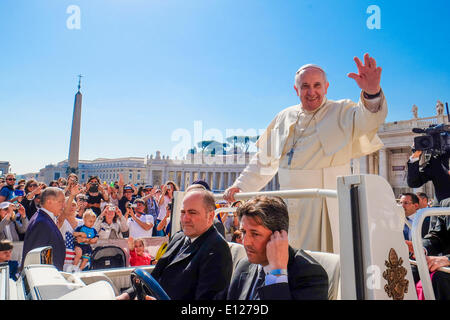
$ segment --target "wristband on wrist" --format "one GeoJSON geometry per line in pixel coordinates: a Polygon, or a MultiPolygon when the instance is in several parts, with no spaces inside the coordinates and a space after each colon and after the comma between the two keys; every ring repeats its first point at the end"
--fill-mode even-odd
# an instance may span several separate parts
{"type": "Polygon", "coordinates": [[[381,94],[381,88],[380,91],[377,93],[372,95],[367,93],[364,90],[363,93],[364,98],[369,99],[373,99],[379,97],[381,94]]]}
{"type": "Polygon", "coordinates": [[[277,276],[283,275],[287,275],[287,269],[274,269],[270,271],[269,274],[277,276]]]}

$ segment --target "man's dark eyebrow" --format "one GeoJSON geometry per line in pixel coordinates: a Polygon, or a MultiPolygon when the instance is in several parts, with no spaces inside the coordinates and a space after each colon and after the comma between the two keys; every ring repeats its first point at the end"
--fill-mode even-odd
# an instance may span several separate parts
{"type": "Polygon", "coordinates": [[[257,230],[259,229],[251,228],[246,230],[241,228],[240,227],[240,231],[243,232],[254,232],[259,233],[261,232],[257,230]]]}
{"type": "MultiPolygon", "coordinates": [[[[312,84],[315,86],[316,85],[320,85],[323,84],[319,81],[316,82],[312,84]]],[[[309,83],[304,82],[306,83],[301,83],[301,86],[308,86],[311,84],[309,83]]]]}

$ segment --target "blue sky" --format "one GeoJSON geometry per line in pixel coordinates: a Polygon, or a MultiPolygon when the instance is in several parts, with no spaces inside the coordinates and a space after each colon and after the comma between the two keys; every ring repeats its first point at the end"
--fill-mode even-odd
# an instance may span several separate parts
{"type": "Polygon", "coordinates": [[[74,99],[79,73],[83,74],[82,84],[83,102],[80,158],[90,160],[101,157],[145,156],[158,150],[169,156],[179,141],[172,141],[172,135],[178,128],[190,133],[194,144],[194,121],[201,121],[203,132],[214,128],[225,136],[227,129],[264,129],[278,111],[299,102],[292,87],[295,71],[305,63],[317,63],[327,71],[329,83],[328,99],[348,98],[357,101],[360,89],[346,74],[356,70],[352,57],[369,52],[383,69],[382,84],[389,106],[387,121],[410,119],[412,104],[419,105],[419,117],[434,116],[436,100],[450,101],[450,63],[448,57],[450,46],[450,30],[447,17],[450,7],[449,1],[423,1],[247,0],[69,0],[1,0],[0,5],[0,29],[2,49],[0,53],[0,113],[3,119],[3,135],[0,161],[11,161],[12,171],[18,174],[37,171],[45,165],[67,159],[74,99]],[[372,15],[366,12],[370,4],[380,7],[381,29],[368,29],[366,20],[372,15]],[[68,29],[67,20],[74,21],[66,8],[74,4],[80,8],[80,29],[68,29]]]}

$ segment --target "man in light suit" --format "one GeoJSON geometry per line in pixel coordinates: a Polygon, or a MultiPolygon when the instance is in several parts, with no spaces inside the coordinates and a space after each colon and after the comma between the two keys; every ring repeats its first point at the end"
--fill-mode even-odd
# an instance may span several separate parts
{"type": "Polygon", "coordinates": [[[237,210],[240,221],[240,229],[242,233],[242,242],[247,254],[247,259],[243,259],[239,262],[233,275],[227,297],[228,300],[326,300],[328,296],[328,277],[326,272],[320,264],[302,250],[296,250],[289,246],[287,236],[287,231],[289,224],[289,219],[287,207],[281,198],[273,197],[259,196],[248,201],[237,210]]]}
{"type": "MultiPolygon", "coordinates": [[[[165,254],[160,258],[151,274],[158,282],[172,300],[200,300],[223,299],[226,295],[232,272],[232,259],[230,250],[226,241],[218,232],[213,225],[215,205],[215,200],[213,194],[206,190],[197,189],[187,192],[183,200],[181,211],[181,219],[182,231],[175,234],[169,243],[165,254]]],[[[133,299],[135,295],[134,289],[130,288],[116,299],[133,299]]]]}
{"type": "Polygon", "coordinates": [[[45,246],[51,246],[53,249],[53,262],[57,269],[62,271],[64,263],[66,249],[64,240],[60,231],[57,226],[57,219],[63,212],[65,205],[65,198],[64,193],[61,189],[54,187],[47,187],[41,194],[40,199],[41,207],[33,216],[30,220],[29,225],[25,234],[22,257],[22,267],[27,253],[33,249],[45,246]]]}

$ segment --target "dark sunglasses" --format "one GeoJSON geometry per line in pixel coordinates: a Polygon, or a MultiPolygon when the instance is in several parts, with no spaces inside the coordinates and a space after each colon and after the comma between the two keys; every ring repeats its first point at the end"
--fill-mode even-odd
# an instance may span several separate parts
{"type": "Polygon", "coordinates": [[[16,181],[16,179],[14,178],[8,178],[5,180],[9,181],[7,180],[12,181],[16,181]]]}

